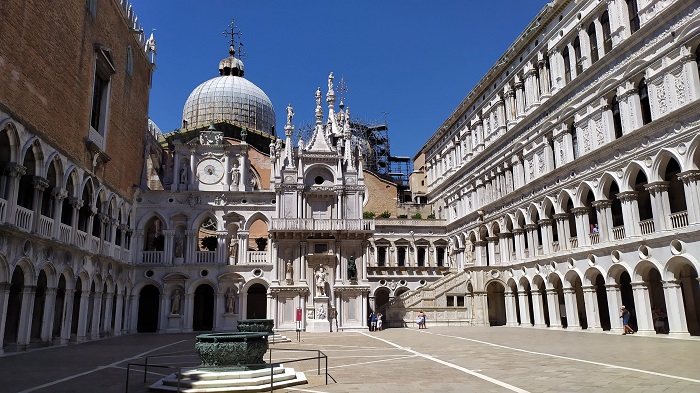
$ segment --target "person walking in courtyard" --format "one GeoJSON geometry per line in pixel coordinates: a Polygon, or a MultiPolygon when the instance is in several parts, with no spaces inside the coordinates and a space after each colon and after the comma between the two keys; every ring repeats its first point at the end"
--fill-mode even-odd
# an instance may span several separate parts
{"type": "Polygon", "coordinates": [[[375,331],[377,327],[377,315],[372,311],[371,315],[370,316],[370,331],[375,331]]]}
{"type": "Polygon", "coordinates": [[[625,306],[621,306],[620,311],[621,313],[620,318],[622,318],[623,330],[622,336],[623,335],[630,334],[634,334],[634,330],[629,326],[630,313],[629,309],[628,311],[625,306]]]}
{"type": "Polygon", "coordinates": [[[666,328],[666,321],[667,315],[661,308],[657,307],[653,309],[652,316],[654,323],[654,327],[657,334],[668,334],[668,330],[666,328]]]}
{"type": "Polygon", "coordinates": [[[381,331],[382,329],[382,323],[383,325],[382,316],[384,316],[380,313],[377,313],[376,316],[376,329],[377,331],[381,331]]]}

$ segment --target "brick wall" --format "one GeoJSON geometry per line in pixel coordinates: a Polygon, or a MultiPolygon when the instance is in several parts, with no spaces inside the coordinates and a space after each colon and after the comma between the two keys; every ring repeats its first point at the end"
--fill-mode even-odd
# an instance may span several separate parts
{"type": "Polygon", "coordinates": [[[139,184],[143,161],[143,142],[147,126],[150,68],[139,42],[132,35],[117,2],[113,0],[98,1],[96,18],[90,15],[83,0],[3,0],[0,4],[0,14],[4,15],[0,26],[0,103],[12,116],[85,169],[91,171],[92,165],[84,140],[88,136],[94,73],[95,55],[94,44],[110,47],[116,71],[111,80],[108,132],[106,142],[106,152],[111,158],[104,170],[94,174],[103,182],[130,200],[131,186],[139,184]],[[132,77],[125,72],[127,45],[132,45],[134,56],[134,70],[132,77]]]}
{"type": "Polygon", "coordinates": [[[392,219],[397,216],[397,189],[395,184],[382,179],[370,172],[364,172],[365,182],[368,193],[368,201],[363,210],[363,212],[373,212],[377,216],[385,211],[390,211],[392,219]]]}

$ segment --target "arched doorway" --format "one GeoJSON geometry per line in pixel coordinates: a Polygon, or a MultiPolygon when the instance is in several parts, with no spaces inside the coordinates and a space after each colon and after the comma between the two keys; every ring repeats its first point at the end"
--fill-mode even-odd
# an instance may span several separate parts
{"type": "Polygon", "coordinates": [[[383,287],[379,287],[375,292],[375,309],[372,311],[379,311],[384,305],[388,303],[390,299],[389,292],[388,288],[383,287]]]}
{"type": "Polygon", "coordinates": [[[489,323],[490,326],[502,326],[507,323],[505,304],[505,289],[504,285],[497,281],[493,281],[487,285],[487,303],[489,323]]]}
{"type": "Polygon", "coordinates": [[[264,285],[258,283],[251,285],[247,292],[247,309],[246,318],[251,319],[255,319],[266,318],[267,304],[267,290],[264,285]]]}
{"type": "Polygon", "coordinates": [[[66,280],[64,275],[62,274],[59,279],[58,286],[56,292],[56,299],[55,304],[53,325],[52,332],[52,337],[56,338],[60,337],[64,310],[66,290],[66,280]]]}
{"type": "Polygon", "coordinates": [[[140,333],[150,333],[157,332],[158,328],[159,306],[160,293],[157,287],[153,285],[146,285],[141,290],[139,296],[137,331],[140,333]]]}
{"type": "Polygon", "coordinates": [[[638,329],[634,299],[630,275],[625,270],[620,276],[619,283],[620,287],[620,291],[622,303],[630,312],[629,324],[636,332],[638,329]]]}
{"type": "Polygon", "coordinates": [[[5,324],[4,343],[5,345],[17,343],[22,301],[21,296],[24,285],[24,273],[21,267],[17,266],[13,272],[11,284],[8,298],[6,320],[5,324]]]}
{"type": "Polygon", "coordinates": [[[698,274],[691,264],[685,264],[680,270],[678,276],[681,287],[681,291],[683,298],[683,303],[688,331],[691,335],[696,336],[700,335],[700,286],[698,282],[698,274]]]}
{"type": "Polygon", "coordinates": [[[214,310],[214,301],[215,299],[214,290],[209,284],[202,284],[195,288],[193,314],[193,330],[198,331],[209,331],[213,330],[214,310]]]}

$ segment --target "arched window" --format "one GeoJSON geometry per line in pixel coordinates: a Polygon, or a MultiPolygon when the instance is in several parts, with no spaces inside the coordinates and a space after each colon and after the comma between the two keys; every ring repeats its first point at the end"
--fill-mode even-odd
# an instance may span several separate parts
{"type": "Polygon", "coordinates": [[[580,38],[578,36],[573,42],[573,44],[574,52],[576,64],[576,70],[577,74],[583,73],[582,55],[581,51],[580,38]]]}
{"type": "Polygon", "coordinates": [[[571,69],[570,58],[569,49],[567,46],[562,53],[562,56],[564,64],[564,72],[565,82],[568,83],[572,80],[571,74],[571,69]]]}
{"type": "Polygon", "coordinates": [[[616,94],[612,99],[611,105],[611,109],[613,118],[613,124],[615,136],[616,139],[621,137],[623,135],[620,108],[619,102],[616,94]]]}
{"type": "Polygon", "coordinates": [[[649,124],[652,120],[650,104],[648,93],[648,88],[644,78],[639,82],[638,91],[641,109],[642,119],[643,125],[649,124]]]}
{"type": "Polygon", "coordinates": [[[568,132],[571,135],[572,149],[573,158],[575,159],[579,157],[579,153],[577,137],[577,131],[575,125],[573,121],[571,121],[568,132]]]}
{"type": "Polygon", "coordinates": [[[591,63],[595,63],[599,58],[597,43],[597,38],[595,24],[591,23],[588,28],[588,35],[590,46],[590,51],[591,63]]]}
{"type": "Polygon", "coordinates": [[[637,0],[627,0],[627,4],[628,12],[630,27],[630,35],[637,31],[640,27],[640,22],[638,13],[638,9],[637,0]]]}
{"type": "Polygon", "coordinates": [[[603,34],[604,51],[607,53],[612,50],[612,46],[611,31],[610,24],[609,15],[606,10],[602,15],[600,20],[603,34]]]}

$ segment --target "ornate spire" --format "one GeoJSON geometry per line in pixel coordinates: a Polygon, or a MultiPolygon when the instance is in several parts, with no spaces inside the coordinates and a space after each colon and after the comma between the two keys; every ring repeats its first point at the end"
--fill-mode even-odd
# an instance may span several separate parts
{"type": "Polygon", "coordinates": [[[244,56],[242,49],[243,44],[240,39],[243,35],[238,27],[234,25],[234,18],[227,27],[223,33],[223,35],[228,37],[229,45],[229,57],[220,61],[219,70],[220,75],[225,76],[232,75],[242,77],[244,74],[244,68],[241,60],[244,56]],[[238,49],[236,49],[236,44],[238,45],[238,49]]]}

